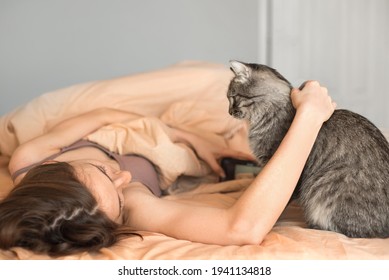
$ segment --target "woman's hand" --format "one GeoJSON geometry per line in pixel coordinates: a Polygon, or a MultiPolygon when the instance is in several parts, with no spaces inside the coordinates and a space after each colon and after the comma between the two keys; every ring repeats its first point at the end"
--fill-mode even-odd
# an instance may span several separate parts
{"type": "Polygon", "coordinates": [[[218,176],[224,179],[226,175],[219,162],[224,157],[229,157],[244,160],[250,160],[254,161],[255,160],[253,156],[245,153],[228,148],[222,147],[213,143],[207,141],[199,137],[194,136],[191,145],[195,151],[198,157],[205,161],[218,176]]]}
{"type": "Polygon", "coordinates": [[[328,120],[333,113],[336,107],[336,103],[332,101],[331,97],[328,94],[327,88],[323,87],[316,81],[307,81],[304,86],[301,90],[297,89],[292,89],[291,96],[293,105],[297,111],[307,113],[312,118],[322,123],[328,120]]]}
{"type": "Polygon", "coordinates": [[[192,147],[195,152],[199,158],[206,162],[215,173],[219,176],[223,178],[225,177],[225,173],[220,165],[219,160],[224,157],[228,157],[240,159],[245,160],[255,160],[253,156],[245,153],[228,148],[222,147],[206,140],[194,134],[177,129],[171,128],[170,133],[174,142],[183,142],[192,147]]]}

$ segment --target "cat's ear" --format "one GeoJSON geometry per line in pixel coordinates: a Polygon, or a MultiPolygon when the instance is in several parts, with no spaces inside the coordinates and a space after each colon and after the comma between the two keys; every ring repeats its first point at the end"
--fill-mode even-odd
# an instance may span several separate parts
{"type": "Polygon", "coordinates": [[[230,62],[230,68],[234,73],[237,78],[237,80],[243,83],[247,81],[249,78],[251,74],[251,69],[243,63],[238,61],[232,60],[230,62]]]}

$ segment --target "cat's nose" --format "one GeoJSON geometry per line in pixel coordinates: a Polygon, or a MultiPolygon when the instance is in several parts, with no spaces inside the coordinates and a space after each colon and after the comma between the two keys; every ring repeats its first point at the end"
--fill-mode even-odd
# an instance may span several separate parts
{"type": "Polygon", "coordinates": [[[229,114],[234,117],[239,118],[241,117],[242,113],[239,109],[235,108],[229,108],[229,114]]]}

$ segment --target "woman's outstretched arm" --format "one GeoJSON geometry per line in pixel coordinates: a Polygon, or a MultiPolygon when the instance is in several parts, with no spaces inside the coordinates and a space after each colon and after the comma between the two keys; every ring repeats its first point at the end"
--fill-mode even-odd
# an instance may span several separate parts
{"type": "Polygon", "coordinates": [[[336,106],[328,95],[326,89],[321,87],[318,82],[308,82],[304,91],[300,92],[297,90],[292,91],[292,99],[297,111],[293,122],[288,132],[276,152],[250,186],[231,209],[235,216],[233,219],[237,221],[236,230],[240,230],[253,234],[248,238],[257,244],[270,231],[286,206],[294,190],[320,129],[322,125],[332,114],[336,106]]]}
{"type": "Polygon", "coordinates": [[[71,144],[96,130],[101,127],[108,124],[127,120],[140,116],[120,110],[108,108],[99,108],[65,120],[52,127],[48,132],[29,141],[19,146],[15,151],[10,159],[9,168],[11,174],[16,170],[37,162],[59,151],[61,148],[71,144]]]}
{"type": "Polygon", "coordinates": [[[177,238],[200,242],[225,245],[259,244],[274,225],[287,204],[296,185],[322,124],[331,116],[336,105],[332,102],[325,89],[316,82],[309,82],[302,91],[295,89],[292,93],[292,100],[297,112],[290,128],[276,152],[252,183],[235,203],[230,208],[226,209],[186,205],[175,202],[142,195],[134,195],[131,200],[133,210],[130,214],[131,225],[140,230],[156,231],[177,238]]]}

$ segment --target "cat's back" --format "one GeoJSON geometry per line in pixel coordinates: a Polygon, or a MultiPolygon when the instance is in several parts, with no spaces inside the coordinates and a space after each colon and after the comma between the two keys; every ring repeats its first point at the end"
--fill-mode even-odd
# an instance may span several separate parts
{"type": "Polygon", "coordinates": [[[300,182],[304,182],[305,188],[310,188],[309,186],[316,183],[318,177],[323,178],[330,182],[337,182],[347,177],[353,176],[352,180],[364,180],[366,184],[373,185],[379,182],[386,184],[389,189],[389,144],[386,138],[377,127],[366,118],[358,114],[348,110],[336,110],[329,120],[323,124],[310,155],[306,163],[300,182]],[[356,179],[356,174],[360,179],[356,179]]]}
{"type": "Polygon", "coordinates": [[[369,167],[373,167],[376,172],[384,172],[379,176],[385,176],[389,179],[389,144],[387,140],[380,130],[371,122],[366,118],[356,113],[346,110],[336,110],[328,121],[324,123],[320,131],[307,163],[307,171],[312,172],[313,169],[337,166],[342,166],[342,168],[369,167]]]}
{"type": "Polygon", "coordinates": [[[358,114],[348,110],[336,110],[332,116],[328,121],[324,123],[318,137],[318,141],[326,142],[334,147],[344,147],[351,151],[361,149],[365,154],[367,149],[380,150],[380,154],[389,160],[389,143],[381,131],[371,122],[366,118],[358,114]]]}

